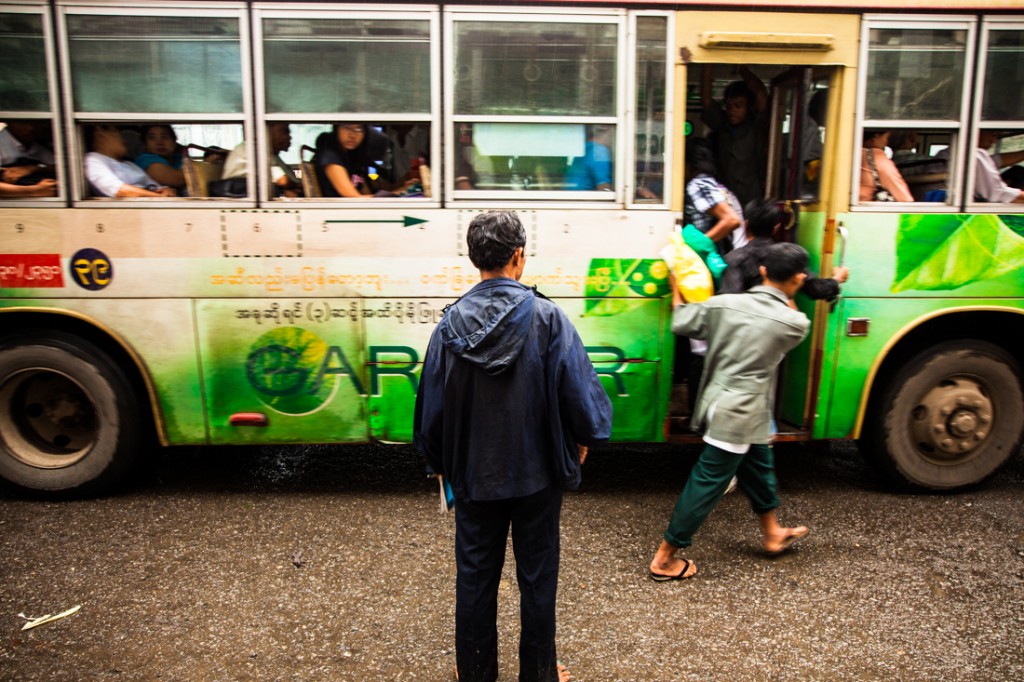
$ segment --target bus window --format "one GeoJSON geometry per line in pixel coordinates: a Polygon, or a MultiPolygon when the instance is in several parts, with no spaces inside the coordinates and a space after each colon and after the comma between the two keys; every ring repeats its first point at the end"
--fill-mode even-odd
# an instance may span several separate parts
{"type": "Polygon", "coordinates": [[[985,78],[979,86],[981,90],[980,119],[977,124],[977,144],[973,152],[973,184],[970,196],[975,202],[1024,204],[1024,101],[1020,87],[1005,87],[1019,83],[1024,65],[1024,24],[996,19],[988,19],[984,28],[982,41],[985,78]]]}
{"type": "Polygon", "coordinates": [[[611,191],[613,179],[614,126],[544,123],[467,123],[461,125],[457,151],[457,174],[470,180],[472,188],[479,190],[546,190],[611,191]]]}
{"type": "Polygon", "coordinates": [[[433,157],[430,122],[437,106],[433,76],[437,50],[430,49],[436,29],[433,15],[428,12],[376,10],[325,16],[325,12],[308,12],[257,10],[265,96],[261,106],[270,131],[277,122],[291,122],[291,144],[283,148],[268,135],[267,154],[278,155],[284,164],[271,164],[269,197],[280,198],[291,197],[291,190],[281,191],[283,181],[292,184],[292,173],[299,181],[303,172],[318,174],[317,182],[303,181],[305,198],[393,196],[425,196],[419,171],[433,157]],[[356,147],[345,150],[339,125],[362,131],[356,147]],[[326,165],[345,169],[345,179],[329,178],[324,172],[326,165]],[[306,149],[306,164],[301,157],[306,149]]]}
{"type": "Polygon", "coordinates": [[[616,79],[621,18],[602,16],[574,23],[560,22],[544,17],[510,21],[457,15],[454,22],[454,54],[453,115],[457,144],[453,174],[460,188],[472,188],[478,198],[486,192],[500,198],[510,192],[535,198],[565,198],[607,201],[615,199],[619,137],[617,127],[619,109],[616,79]]]}
{"type": "Polygon", "coordinates": [[[899,201],[919,201],[957,204],[956,173],[960,141],[957,134],[967,119],[964,91],[968,46],[972,44],[973,23],[968,20],[930,20],[911,27],[886,17],[865,21],[866,68],[862,88],[863,115],[861,133],[862,147],[856,157],[857,165],[854,202],[880,205],[881,197],[899,201]],[[929,150],[938,146],[946,148],[933,158],[929,150]]]}
{"type": "Polygon", "coordinates": [[[56,178],[55,152],[50,92],[47,70],[47,57],[44,15],[36,12],[0,12],[0,96],[0,175],[0,201],[10,199],[21,201],[57,197],[60,191],[56,178]]]}
{"type": "MultiPolygon", "coordinates": [[[[82,198],[186,196],[185,167],[193,160],[188,145],[229,150],[241,143],[247,99],[244,94],[239,11],[213,10],[198,16],[188,10],[153,13],[141,8],[130,8],[116,15],[84,7],[64,8],[73,115],[80,132],[81,181],[79,185],[82,198]],[[169,146],[154,142],[155,138],[173,137],[169,146]],[[140,167],[153,165],[158,181],[140,167]]],[[[193,187],[193,199],[204,196],[193,187]]]]}
{"type": "Polygon", "coordinates": [[[656,204],[664,202],[664,192],[667,145],[666,114],[666,79],[667,57],[666,48],[667,18],[660,16],[639,16],[636,21],[636,119],[634,198],[635,203],[656,204]]]}
{"type": "Polygon", "coordinates": [[[282,136],[271,134],[271,150],[276,154],[269,172],[275,188],[274,197],[289,196],[280,189],[298,190],[294,196],[309,198],[421,198],[430,196],[430,169],[431,127],[425,123],[393,123],[373,126],[360,120],[341,123],[308,123],[289,126],[290,135],[279,143],[282,136]],[[333,165],[345,170],[341,179],[328,167],[333,165]],[[315,183],[301,177],[306,174],[315,175],[315,183]]]}
{"type": "Polygon", "coordinates": [[[976,202],[991,203],[1024,203],[1024,136],[1024,129],[984,128],[978,131],[978,143],[973,155],[974,171],[973,197],[976,202]]]}

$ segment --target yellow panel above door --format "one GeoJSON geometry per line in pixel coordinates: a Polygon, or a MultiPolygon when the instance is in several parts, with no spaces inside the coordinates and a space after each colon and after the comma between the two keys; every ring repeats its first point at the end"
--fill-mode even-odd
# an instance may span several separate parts
{"type": "Polygon", "coordinates": [[[837,65],[856,66],[860,26],[860,16],[854,15],[777,12],[699,12],[681,11],[676,22],[680,59],[684,62],[711,63],[811,65],[837,65]]]}

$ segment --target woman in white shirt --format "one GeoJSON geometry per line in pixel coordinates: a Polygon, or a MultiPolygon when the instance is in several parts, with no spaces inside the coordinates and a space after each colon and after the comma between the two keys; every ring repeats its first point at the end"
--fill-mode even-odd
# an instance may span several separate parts
{"type": "Polygon", "coordinates": [[[132,161],[123,160],[127,153],[127,149],[119,129],[115,126],[107,125],[95,125],[91,132],[91,151],[85,156],[85,175],[95,195],[109,197],[170,197],[177,196],[175,190],[158,183],[132,161]]]}

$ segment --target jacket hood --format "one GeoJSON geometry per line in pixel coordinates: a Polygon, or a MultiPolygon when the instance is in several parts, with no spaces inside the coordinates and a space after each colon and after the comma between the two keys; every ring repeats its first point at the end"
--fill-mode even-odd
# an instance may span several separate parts
{"type": "Polygon", "coordinates": [[[449,308],[439,326],[442,343],[447,351],[479,367],[489,374],[498,374],[513,364],[521,351],[532,323],[535,297],[532,289],[512,279],[497,278],[482,281],[449,308]]]}

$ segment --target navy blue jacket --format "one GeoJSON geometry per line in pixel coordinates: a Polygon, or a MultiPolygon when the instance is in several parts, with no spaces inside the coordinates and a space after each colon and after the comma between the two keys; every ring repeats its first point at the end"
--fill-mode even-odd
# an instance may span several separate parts
{"type": "Polygon", "coordinates": [[[528,496],[553,484],[569,489],[577,488],[581,479],[577,444],[588,446],[606,441],[611,433],[612,407],[574,326],[560,308],[528,287],[510,278],[484,279],[448,309],[431,337],[423,365],[415,409],[414,441],[431,471],[444,473],[458,498],[481,501],[528,496]]]}

